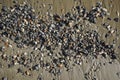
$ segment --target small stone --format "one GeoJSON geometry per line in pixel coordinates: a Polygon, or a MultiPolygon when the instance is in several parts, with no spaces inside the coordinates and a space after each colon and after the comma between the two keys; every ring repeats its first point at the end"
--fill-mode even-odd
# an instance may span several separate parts
{"type": "Polygon", "coordinates": [[[25,57],[27,55],[29,54],[26,52],[24,52],[25,57]]]}
{"type": "Polygon", "coordinates": [[[18,68],[17,73],[23,73],[22,69],[20,68],[18,68]]]}
{"type": "Polygon", "coordinates": [[[6,53],[5,55],[4,53],[2,56],[2,59],[6,59],[7,57],[6,53]]]}
{"type": "Polygon", "coordinates": [[[69,22],[69,26],[72,27],[73,27],[74,23],[74,21],[70,21],[72,22],[69,22]]]}
{"type": "Polygon", "coordinates": [[[34,70],[39,70],[40,66],[40,64],[37,64],[31,68],[34,70]]]}
{"type": "Polygon", "coordinates": [[[106,8],[102,8],[103,11],[107,12],[107,9],[106,8]]]}
{"type": "Polygon", "coordinates": [[[5,51],[5,47],[3,45],[1,48],[0,46],[0,51],[3,52],[5,51]]]}
{"type": "Polygon", "coordinates": [[[36,46],[34,49],[35,51],[39,49],[37,48],[36,46]]]}
{"type": "Polygon", "coordinates": [[[24,32],[25,31],[24,28],[21,28],[21,31],[24,32]]]}
{"type": "Polygon", "coordinates": [[[6,77],[2,77],[2,80],[8,80],[8,78],[6,77]]]}
{"type": "Polygon", "coordinates": [[[106,19],[111,21],[112,19],[109,17],[106,19]]]}
{"type": "Polygon", "coordinates": [[[117,72],[116,74],[120,79],[120,72],[117,72]]]}
{"type": "Polygon", "coordinates": [[[63,67],[63,64],[59,64],[58,67],[61,68],[63,67]]]}
{"type": "Polygon", "coordinates": [[[12,48],[12,45],[9,44],[9,47],[12,48]]]}
{"type": "Polygon", "coordinates": [[[25,74],[29,76],[31,75],[29,71],[25,71],[25,74]]]}
{"type": "Polygon", "coordinates": [[[114,18],[115,23],[116,22],[119,22],[119,18],[114,18]]]}
{"type": "Polygon", "coordinates": [[[17,65],[20,64],[16,61],[15,60],[14,65],[17,65]]]}

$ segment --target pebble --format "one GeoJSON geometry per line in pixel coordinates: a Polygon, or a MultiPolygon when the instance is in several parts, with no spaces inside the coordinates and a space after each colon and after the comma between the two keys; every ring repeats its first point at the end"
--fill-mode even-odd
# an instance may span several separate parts
{"type": "Polygon", "coordinates": [[[27,56],[29,54],[26,52],[24,52],[24,55],[27,56]]]}
{"type": "Polygon", "coordinates": [[[8,78],[6,77],[2,77],[2,80],[8,80],[8,78]]]}
{"type": "Polygon", "coordinates": [[[31,75],[30,71],[25,71],[25,75],[31,76],[31,75]]]}
{"type": "Polygon", "coordinates": [[[40,74],[37,79],[38,80],[43,80],[42,76],[40,74]]]}
{"type": "Polygon", "coordinates": [[[9,45],[10,48],[12,48],[12,45],[9,45]]]}
{"type": "Polygon", "coordinates": [[[114,18],[115,23],[116,22],[119,22],[119,18],[114,18]]]}
{"type": "Polygon", "coordinates": [[[35,70],[39,70],[40,66],[40,64],[37,64],[33,66],[32,69],[35,70]]]}
{"type": "Polygon", "coordinates": [[[120,72],[117,72],[116,74],[118,77],[119,79],[120,77],[120,72]]]}
{"type": "Polygon", "coordinates": [[[1,48],[0,46],[0,51],[3,52],[5,51],[5,47],[3,45],[1,48]]]}
{"type": "Polygon", "coordinates": [[[109,16],[107,19],[111,21],[112,20],[109,16]]]}
{"type": "Polygon", "coordinates": [[[23,70],[20,68],[18,68],[17,73],[23,73],[23,70]]]}

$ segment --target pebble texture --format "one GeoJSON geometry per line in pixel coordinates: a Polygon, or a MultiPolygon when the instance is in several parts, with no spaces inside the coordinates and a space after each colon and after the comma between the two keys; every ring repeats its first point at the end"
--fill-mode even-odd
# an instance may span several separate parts
{"type": "MultiPolygon", "coordinates": [[[[1,52],[0,56],[1,56],[1,69],[1,74],[5,74],[3,67],[7,67],[8,71],[15,67],[14,71],[19,75],[31,77],[35,78],[34,75],[38,76],[37,79],[41,79],[46,80],[49,78],[55,80],[62,79],[60,78],[68,79],[68,75],[69,76],[69,80],[78,80],[79,78],[78,74],[72,74],[79,70],[79,74],[81,74],[81,80],[97,80],[101,79],[101,75],[104,79],[118,80],[119,76],[119,72],[118,67],[113,74],[112,74],[111,71],[106,69],[107,68],[112,70],[113,69],[112,65],[117,64],[114,67],[120,66],[117,60],[117,54],[114,48],[115,43],[109,44],[111,43],[107,43],[100,37],[102,37],[100,32],[99,34],[99,29],[97,25],[96,26],[98,18],[102,18],[103,19],[109,16],[109,13],[107,9],[102,6],[102,2],[97,2],[95,6],[89,11],[83,6],[82,5],[76,6],[69,12],[61,16],[57,14],[53,14],[49,13],[41,18],[38,17],[40,16],[35,14],[35,10],[28,4],[24,2],[24,4],[16,4],[12,7],[8,8],[5,6],[3,6],[1,14],[0,24],[1,32],[0,31],[1,37],[1,46],[0,48],[1,52]],[[104,77],[105,72],[103,71],[106,71],[111,73],[104,77]],[[111,74],[114,75],[114,77],[110,78],[111,74]],[[2,64],[5,62],[7,64],[2,64]],[[44,77],[47,76],[49,77],[44,77]]],[[[105,29],[107,33],[106,32],[104,36],[107,40],[109,36],[114,36],[117,30],[112,27],[109,23],[105,22],[106,23],[102,23],[99,27],[105,29]]],[[[111,21],[119,22],[119,18],[115,18],[111,21]]]]}

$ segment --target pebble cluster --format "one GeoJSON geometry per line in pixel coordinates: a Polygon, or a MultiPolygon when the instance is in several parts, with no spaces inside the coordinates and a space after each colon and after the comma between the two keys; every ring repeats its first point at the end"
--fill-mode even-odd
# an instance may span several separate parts
{"type": "MultiPolygon", "coordinates": [[[[91,30],[92,26],[91,24],[95,24],[97,22],[97,18],[99,17],[103,18],[107,15],[109,15],[107,9],[102,7],[102,3],[98,2],[95,7],[94,7],[89,11],[86,10],[86,8],[80,5],[75,7],[72,12],[69,12],[61,16],[60,16],[56,14],[49,14],[44,17],[45,18],[39,19],[39,15],[35,15],[35,11],[29,4],[23,3],[25,4],[16,4],[12,7],[8,8],[4,6],[1,13],[0,14],[0,33],[1,37],[6,37],[10,39],[16,43],[18,48],[24,48],[28,47],[28,46],[33,48],[33,51],[30,53],[25,52],[25,53],[9,56],[5,54],[1,54],[2,59],[3,59],[10,62],[8,66],[8,68],[18,64],[26,67],[30,70],[40,70],[38,69],[42,68],[46,69],[49,72],[55,75],[60,75],[61,71],[61,68],[65,67],[68,72],[69,68],[70,70],[69,63],[72,62],[75,64],[82,65],[81,61],[82,61],[81,57],[83,56],[87,57],[88,56],[92,56],[96,58],[97,58],[98,55],[102,55],[104,57],[108,56],[112,59],[116,59],[115,53],[113,45],[106,44],[105,41],[100,39],[99,34],[96,29],[92,29],[91,30]],[[44,57],[48,56],[51,59],[48,61],[44,60],[44,57]],[[40,52],[35,54],[34,51],[35,51],[37,50],[40,52]]],[[[21,68],[19,68],[17,73],[22,73],[30,76],[31,75],[29,71],[23,72],[21,68]]],[[[1,47],[0,49],[2,53],[3,52],[5,47],[1,47]]],[[[6,41],[6,44],[8,44],[10,48],[11,47],[13,46],[7,43],[9,41],[6,41]]],[[[105,26],[105,25],[106,24],[102,25],[105,26]]],[[[5,80],[7,79],[2,79],[5,80]]]]}

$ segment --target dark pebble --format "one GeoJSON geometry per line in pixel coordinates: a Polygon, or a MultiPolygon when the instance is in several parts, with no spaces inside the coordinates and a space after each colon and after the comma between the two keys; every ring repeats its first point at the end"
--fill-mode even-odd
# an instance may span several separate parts
{"type": "Polygon", "coordinates": [[[114,18],[115,23],[116,22],[119,22],[119,18],[114,18]]]}
{"type": "Polygon", "coordinates": [[[8,78],[6,77],[2,77],[2,80],[8,80],[8,78]]]}
{"type": "Polygon", "coordinates": [[[111,21],[112,19],[109,17],[106,19],[111,21]]]}

